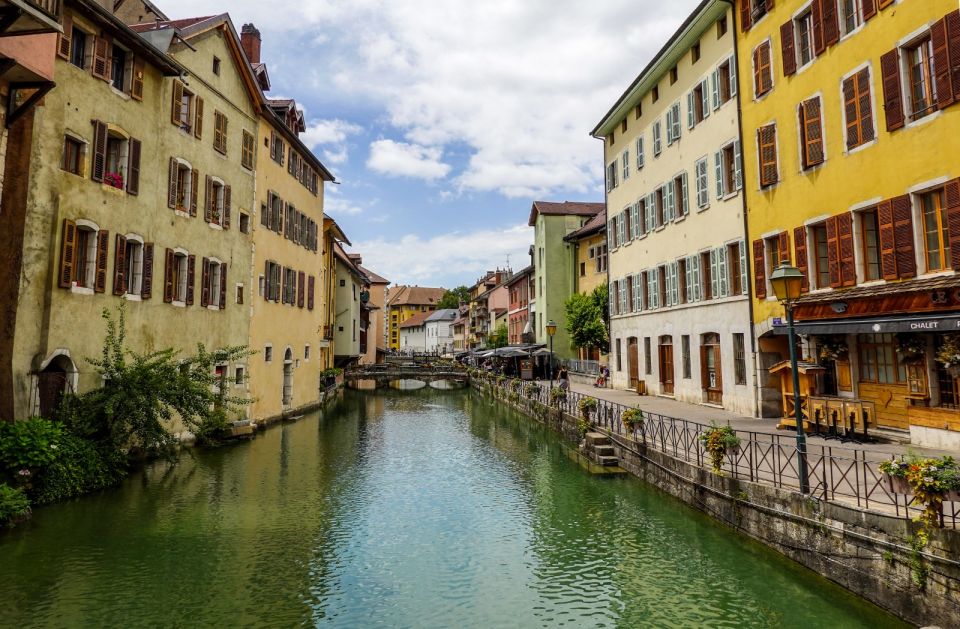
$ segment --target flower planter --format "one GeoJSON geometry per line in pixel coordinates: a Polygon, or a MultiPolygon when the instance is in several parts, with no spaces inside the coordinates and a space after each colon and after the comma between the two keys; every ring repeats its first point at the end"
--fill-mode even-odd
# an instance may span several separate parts
{"type": "Polygon", "coordinates": [[[908,481],[902,477],[886,474],[887,486],[889,491],[894,494],[911,494],[913,493],[908,481]]]}

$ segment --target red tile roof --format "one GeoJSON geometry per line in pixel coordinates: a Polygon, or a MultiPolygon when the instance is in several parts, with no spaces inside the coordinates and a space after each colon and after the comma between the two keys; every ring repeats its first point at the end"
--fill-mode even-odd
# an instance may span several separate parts
{"type": "Polygon", "coordinates": [[[404,286],[395,286],[389,289],[387,301],[387,306],[412,305],[436,305],[446,292],[446,289],[402,285],[404,286]]]}
{"type": "Polygon", "coordinates": [[[565,236],[563,240],[570,241],[575,241],[587,236],[590,236],[602,231],[606,225],[606,213],[602,212],[597,214],[579,229],[565,236]]]}
{"type": "Polygon", "coordinates": [[[402,330],[403,328],[418,327],[424,325],[426,319],[433,314],[432,310],[427,312],[419,312],[400,324],[399,326],[402,330]]]}

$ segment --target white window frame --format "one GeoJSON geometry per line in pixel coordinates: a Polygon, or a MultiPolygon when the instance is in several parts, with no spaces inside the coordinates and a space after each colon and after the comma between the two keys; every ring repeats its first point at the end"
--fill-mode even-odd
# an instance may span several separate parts
{"type": "Polygon", "coordinates": [[[695,175],[697,198],[697,205],[698,211],[704,211],[710,207],[708,164],[707,155],[696,161],[695,166],[695,175]]]}
{"type": "Polygon", "coordinates": [[[639,135],[636,140],[636,163],[638,171],[643,169],[644,165],[644,139],[642,135],[639,135]]]}
{"type": "Polygon", "coordinates": [[[621,155],[622,180],[625,182],[629,179],[630,175],[630,170],[629,149],[625,149],[621,155]]]}
{"type": "Polygon", "coordinates": [[[220,310],[220,291],[222,267],[222,262],[216,258],[208,258],[208,285],[206,288],[208,292],[208,299],[207,308],[211,310],[220,310]]]}
{"type": "Polygon", "coordinates": [[[174,293],[172,301],[173,305],[182,307],[186,305],[186,299],[188,287],[189,253],[187,250],[180,248],[173,249],[174,257],[174,264],[182,264],[182,268],[178,270],[178,283],[174,288],[174,293]]]}
{"type": "Polygon", "coordinates": [[[76,231],[84,230],[90,233],[87,244],[86,261],[86,267],[83,269],[84,281],[85,286],[78,285],[75,281],[71,281],[71,292],[77,294],[93,295],[95,291],[97,250],[98,248],[100,229],[99,225],[87,219],[78,219],[75,221],[76,231]]]}
{"type": "Polygon", "coordinates": [[[653,144],[653,154],[656,159],[662,152],[662,121],[659,119],[652,124],[653,144]]]}
{"type": "Polygon", "coordinates": [[[144,239],[137,234],[129,233],[124,236],[127,247],[132,243],[138,244],[139,249],[135,255],[134,264],[131,264],[126,255],[126,251],[123,252],[125,276],[127,286],[124,298],[131,301],[140,301],[142,290],[144,239]]]}

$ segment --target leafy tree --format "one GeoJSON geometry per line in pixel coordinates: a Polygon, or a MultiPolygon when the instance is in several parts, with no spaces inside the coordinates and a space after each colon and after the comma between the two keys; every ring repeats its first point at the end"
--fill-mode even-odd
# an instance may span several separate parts
{"type": "Polygon", "coordinates": [[[604,322],[609,321],[609,291],[607,283],[601,283],[592,291],[591,296],[598,308],[599,308],[604,322]]]}
{"type": "Polygon", "coordinates": [[[571,339],[571,348],[605,348],[608,344],[608,335],[602,309],[597,304],[597,295],[598,289],[589,295],[581,293],[574,294],[564,304],[566,319],[565,328],[571,339]]]}
{"type": "Polygon", "coordinates": [[[489,348],[494,349],[507,346],[508,344],[508,332],[506,324],[500,324],[490,336],[487,344],[489,348]]]}
{"type": "Polygon", "coordinates": [[[61,420],[76,434],[120,451],[135,448],[150,454],[172,455],[177,440],[168,426],[178,417],[196,435],[212,440],[215,429],[225,429],[227,412],[240,408],[250,401],[229,395],[229,387],[220,385],[215,373],[216,365],[237,360],[252,354],[244,347],[229,347],[209,352],[202,344],[198,345],[196,355],[180,359],[178,350],[169,349],[143,354],[126,349],[125,307],[120,305],[116,321],[106,309],[101,316],[106,320],[107,332],[101,359],[87,359],[105,380],[103,387],[83,394],[65,396],[60,409],[61,420]]]}
{"type": "Polygon", "coordinates": [[[453,289],[447,290],[436,306],[439,309],[454,309],[458,308],[461,302],[465,303],[469,302],[469,291],[468,287],[462,285],[453,289]]]}

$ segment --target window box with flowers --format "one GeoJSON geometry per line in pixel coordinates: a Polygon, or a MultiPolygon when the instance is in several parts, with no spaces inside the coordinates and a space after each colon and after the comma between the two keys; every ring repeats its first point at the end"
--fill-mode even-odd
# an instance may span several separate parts
{"type": "Polygon", "coordinates": [[[736,456],[740,450],[741,440],[730,426],[721,426],[714,424],[698,437],[704,449],[710,457],[713,473],[721,474],[724,459],[729,456],[736,456]]]}
{"type": "Polygon", "coordinates": [[[118,172],[108,172],[104,174],[103,181],[104,185],[121,190],[124,188],[124,180],[122,174],[118,172]]]}
{"type": "Polygon", "coordinates": [[[925,458],[913,457],[905,461],[883,461],[878,468],[888,479],[890,489],[895,493],[912,494],[912,503],[924,507],[919,519],[925,528],[935,528],[941,525],[942,503],[945,501],[960,502],[960,471],[955,460],[950,455],[937,458],[925,458]]]}

